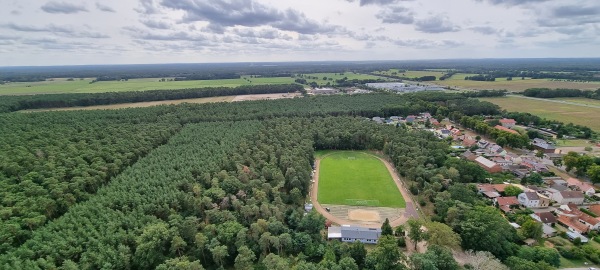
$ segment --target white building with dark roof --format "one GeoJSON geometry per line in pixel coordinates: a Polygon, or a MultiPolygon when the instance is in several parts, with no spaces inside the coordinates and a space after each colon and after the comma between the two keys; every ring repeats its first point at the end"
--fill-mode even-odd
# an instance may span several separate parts
{"type": "Polygon", "coordinates": [[[368,244],[377,244],[378,240],[381,235],[381,228],[367,228],[358,226],[350,225],[344,225],[340,227],[332,227],[334,226],[328,228],[328,239],[338,239],[344,242],[348,242],[352,243],[358,241],[368,244]]]}

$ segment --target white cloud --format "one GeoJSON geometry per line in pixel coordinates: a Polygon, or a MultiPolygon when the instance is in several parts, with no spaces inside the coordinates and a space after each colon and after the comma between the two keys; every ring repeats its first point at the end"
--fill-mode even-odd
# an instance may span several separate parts
{"type": "Polygon", "coordinates": [[[596,49],[600,32],[600,4],[595,0],[580,0],[576,5],[570,0],[432,0],[428,1],[400,0],[184,0],[79,1],[68,0],[19,0],[14,6],[0,11],[0,64],[11,65],[85,64],[183,62],[331,60],[372,60],[491,57],[560,57],[579,56],[600,57],[600,52],[596,49]]]}

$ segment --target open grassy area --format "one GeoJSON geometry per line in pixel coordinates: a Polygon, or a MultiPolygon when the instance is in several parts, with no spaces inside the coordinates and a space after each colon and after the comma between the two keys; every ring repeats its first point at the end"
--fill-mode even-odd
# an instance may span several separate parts
{"type": "Polygon", "coordinates": [[[577,124],[584,125],[589,127],[596,131],[600,131],[600,108],[595,108],[575,105],[558,103],[544,100],[535,100],[518,97],[501,97],[499,98],[483,98],[480,100],[488,101],[498,105],[504,110],[516,112],[527,112],[548,119],[577,124]]]}
{"type": "MultiPolygon", "coordinates": [[[[598,267],[586,259],[578,259],[580,260],[572,259],[568,259],[561,256],[560,261],[560,269],[567,268],[593,267],[598,267]]],[[[574,246],[572,242],[559,236],[557,236],[547,239],[555,246],[562,246],[566,248],[573,248],[574,246]]],[[[590,240],[590,242],[583,245],[590,245],[596,248],[600,248],[600,244],[590,240]]],[[[565,230],[564,227],[559,227],[565,230]]]]}
{"type": "Polygon", "coordinates": [[[365,152],[345,151],[336,151],[328,153],[322,160],[320,164],[318,198],[319,202],[323,204],[329,204],[348,205],[350,200],[358,200],[379,201],[377,206],[382,207],[394,207],[401,208],[405,207],[405,201],[384,164],[379,159],[365,152]]]}
{"type": "Polygon", "coordinates": [[[68,81],[64,79],[56,79],[52,81],[25,83],[9,83],[4,85],[0,85],[0,95],[14,95],[37,94],[62,93],[88,93],[111,92],[158,90],[179,89],[209,87],[235,87],[243,85],[285,84],[293,83],[294,79],[282,77],[280,78],[244,78],[238,79],[212,80],[180,81],[175,81],[159,82],[159,78],[143,79],[133,79],[126,81],[103,81],[90,84],[91,79],[68,81]]]}

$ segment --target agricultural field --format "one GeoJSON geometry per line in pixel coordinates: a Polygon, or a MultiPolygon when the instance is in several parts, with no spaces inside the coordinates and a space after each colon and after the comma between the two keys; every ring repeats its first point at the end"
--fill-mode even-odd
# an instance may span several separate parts
{"type": "Polygon", "coordinates": [[[591,99],[587,98],[581,98],[577,97],[579,98],[554,98],[551,100],[559,100],[574,103],[591,106],[600,106],[600,100],[591,99]]]}
{"type": "Polygon", "coordinates": [[[321,161],[320,165],[318,195],[319,202],[325,204],[354,205],[358,202],[363,201],[368,201],[370,206],[389,207],[394,207],[401,208],[405,207],[405,202],[401,194],[384,164],[380,160],[373,156],[363,152],[343,151],[341,152],[332,152],[324,157],[321,161]]]}
{"type": "Polygon", "coordinates": [[[569,104],[565,104],[542,100],[517,97],[511,97],[491,98],[483,98],[480,100],[488,101],[498,105],[504,110],[516,112],[526,112],[534,114],[543,118],[587,126],[596,131],[600,131],[600,108],[596,108],[569,104]]]}
{"type": "Polygon", "coordinates": [[[208,80],[184,81],[173,81],[159,82],[160,78],[138,79],[133,79],[126,81],[102,81],[89,84],[94,79],[89,79],[69,81],[65,79],[56,79],[50,81],[27,83],[9,83],[4,85],[0,85],[0,95],[19,95],[42,94],[73,93],[89,93],[112,92],[159,90],[180,89],[210,87],[235,87],[243,85],[287,84],[293,83],[294,79],[285,77],[271,78],[254,78],[245,77],[238,79],[208,80]]]}
{"type": "Polygon", "coordinates": [[[547,79],[532,79],[527,77],[522,80],[521,78],[514,77],[512,81],[508,81],[507,78],[498,78],[493,82],[477,81],[463,80],[467,76],[472,76],[477,74],[471,74],[459,73],[446,80],[442,81],[437,81],[438,84],[460,89],[483,90],[498,90],[521,91],[531,88],[569,88],[587,90],[595,90],[600,88],[600,82],[578,82],[554,81],[547,79]]]}

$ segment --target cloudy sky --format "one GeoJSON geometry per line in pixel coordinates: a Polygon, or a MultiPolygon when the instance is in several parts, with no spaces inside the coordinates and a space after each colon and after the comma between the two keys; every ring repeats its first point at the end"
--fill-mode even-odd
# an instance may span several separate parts
{"type": "Polygon", "coordinates": [[[0,10],[0,66],[33,65],[110,64],[149,63],[346,60],[388,60],[465,58],[600,57],[600,1],[595,0],[308,0],[58,0],[0,0],[3,4],[0,10]]]}

